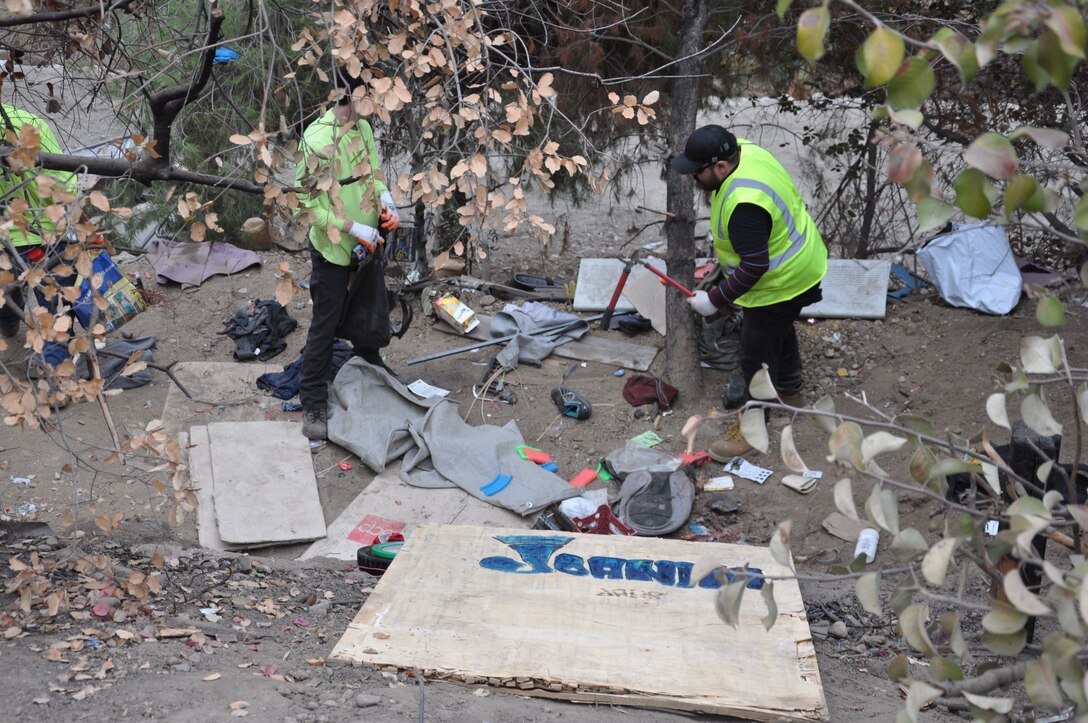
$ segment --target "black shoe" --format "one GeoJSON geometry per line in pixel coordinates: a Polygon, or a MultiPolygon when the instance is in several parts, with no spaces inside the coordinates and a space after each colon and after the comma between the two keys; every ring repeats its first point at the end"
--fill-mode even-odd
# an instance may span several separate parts
{"type": "Polygon", "coordinates": [[[551,392],[551,398],[561,413],[578,420],[583,420],[590,417],[592,410],[590,402],[572,389],[561,387],[556,387],[551,392]]]}
{"type": "Polygon", "coordinates": [[[322,440],[327,438],[327,427],[326,410],[323,408],[305,410],[304,420],[302,428],[303,435],[309,439],[314,440],[322,440]]]}
{"type": "Polygon", "coordinates": [[[18,318],[6,318],[0,319],[0,336],[7,338],[15,337],[19,330],[20,322],[18,318]]]}

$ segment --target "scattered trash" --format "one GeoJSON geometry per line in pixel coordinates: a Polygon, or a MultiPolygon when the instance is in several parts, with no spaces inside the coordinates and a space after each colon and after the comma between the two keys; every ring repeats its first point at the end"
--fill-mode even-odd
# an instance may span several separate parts
{"type": "Polygon", "coordinates": [[[516,448],[519,456],[523,459],[542,465],[551,462],[552,458],[550,454],[539,449],[526,445],[520,445],[516,448]]]}
{"type": "Polygon", "coordinates": [[[344,471],[349,471],[353,469],[353,466],[351,462],[347,460],[343,460],[338,463],[339,468],[344,471]]]}
{"type": "Polygon", "coordinates": [[[591,468],[584,468],[575,475],[568,483],[573,487],[583,487],[593,482],[598,476],[596,471],[591,468]]]}
{"type": "Polygon", "coordinates": [[[822,525],[825,530],[831,535],[848,542],[857,541],[861,532],[865,528],[865,524],[858,520],[848,517],[840,512],[836,511],[823,520],[822,525]]]}
{"type": "Polygon", "coordinates": [[[403,541],[376,544],[359,548],[357,552],[357,564],[359,568],[373,575],[381,576],[390,565],[403,545],[403,541]]]}
{"type": "Polygon", "coordinates": [[[724,475],[712,478],[703,486],[704,491],[714,491],[733,490],[735,486],[732,476],[727,475],[724,475]]]}
{"type": "Polygon", "coordinates": [[[644,404],[657,403],[661,410],[668,410],[678,394],[677,389],[655,376],[637,375],[629,378],[625,383],[622,394],[625,400],[633,406],[640,406],[644,404]]]}
{"type": "Polygon", "coordinates": [[[729,496],[724,494],[717,494],[711,496],[708,506],[710,510],[723,514],[732,514],[740,511],[741,507],[741,503],[729,496]]]}
{"type": "Polygon", "coordinates": [[[991,536],[996,536],[998,533],[1000,528],[998,520],[988,520],[985,524],[984,530],[986,535],[991,536]]]}
{"type": "Polygon", "coordinates": [[[37,511],[37,506],[33,503],[28,502],[20,505],[16,508],[16,513],[19,517],[24,518],[29,517],[37,511]]]}
{"type": "Polygon", "coordinates": [[[425,382],[421,379],[418,379],[407,385],[408,389],[421,398],[428,398],[437,397],[444,398],[449,394],[449,390],[443,389],[425,382]]]}
{"type": "Polygon", "coordinates": [[[301,403],[295,402],[286,402],[286,401],[281,404],[283,412],[289,412],[302,411],[303,407],[301,403]]]}
{"type": "Polygon", "coordinates": [[[100,639],[93,635],[89,636],[86,642],[86,647],[92,650],[96,650],[104,645],[100,639]]]}
{"type": "Polygon", "coordinates": [[[572,389],[564,387],[557,387],[551,390],[551,399],[563,415],[579,420],[588,419],[592,413],[592,408],[589,401],[572,389]]]}
{"type": "Polygon", "coordinates": [[[31,481],[34,479],[35,475],[23,476],[19,476],[11,475],[10,479],[13,484],[21,484],[25,486],[29,487],[31,481]]]}
{"type": "Polygon", "coordinates": [[[818,480],[822,479],[824,472],[817,470],[805,470],[800,475],[804,477],[818,480]]]}
{"type": "Polygon", "coordinates": [[[865,528],[860,533],[858,537],[854,553],[854,558],[864,555],[867,563],[871,563],[874,561],[879,537],[879,532],[874,528],[865,528]]]}
{"type": "Polygon", "coordinates": [[[617,369],[613,374],[613,376],[618,377],[623,377],[625,373],[625,369],[617,369]]]}
{"type": "Polygon", "coordinates": [[[887,296],[899,299],[922,289],[929,285],[926,281],[913,274],[911,271],[901,264],[895,263],[891,267],[891,277],[894,283],[900,283],[903,285],[896,289],[888,291],[887,296]]]}
{"type": "Polygon", "coordinates": [[[310,624],[307,618],[301,616],[297,616],[293,618],[293,624],[299,627],[306,627],[310,624]]]}
{"type": "Polygon", "coordinates": [[[112,615],[112,608],[109,604],[103,603],[98,603],[92,607],[92,615],[97,618],[102,619],[110,618],[112,615]]]}
{"type": "Polygon", "coordinates": [[[1022,293],[1023,280],[1003,227],[983,224],[953,224],[952,232],[932,239],[915,254],[923,264],[930,279],[943,299],[952,306],[972,308],[988,314],[1003,315],[1013,310],[1019,301],[1022,293]]]}
{"type": "Polygon", "coordinates": [[[311,454],[315,454],[325,447],[328,441],[323,439],[317,440],[310,439],[309,442],[309,447],[311,454]]]}
{"type": "Polygon", "coordinates": [[[693,522],[688,525],[688,530],[692,533],[699,536],[707,536],[709,533],[709,529],[704,525],[698,522],[693,522]]]}
{"type": "Polygon", "coordinates": [[[635,531],[618,519],[607,504],[603,504],[591,515],[580,518],[574,518],[570,521],[577,532],[592,534],[636,535],[635,531]]]}
{"type": "Polygon", "coordinates": [[[735,457],[724,465],[724,470],[742,478],[762,484],[773,474],[772,470],[757,466],[750,463],[742,457],[735,457]]]}
{"type": "Polygon", "coordinates": [[[540,465],[541,468],[553,473],[558,473],[558,466],[553,462],[549,461],[540,465]]]}
{"type": "Polygon", "coordinates": [[[437,316],[462,334],[467,334],[477,327],[480,322],[473,310],[464,304],[456,297],[450,294],[446,294],[435,301],[434,306],[437,316]]]}
{"type": "Polygon", "coordinates": [[[708,452],[704,450],[694,452],[687,452],[676,455],[684,465],[699,466],[711,460],[708,452]]]}
{"type": "Polygon", "coordinates": [[[508,486],[512,480],[512,475],[506,474],[500,474],[495,476],[493,480],[480,488],[480,492],[489,497],[493,496],[497,494],[508,486]]]}
{"type": "Polygon", "coordinates": [[[690,515],[695,495],[694,485],[689,477],[681,470],[667,471],[636,470],[628,475],[621,486],[616,507],[618,516],[641,536],[657,536],[671,533],[682,527],[690,515]]]}
{"type": "Polygon", "coordinates": [[[800,475],[787,475],[782,478],[781,483],[785,486],[801,494],[807,494],[816,489],[818,483],[818,479],[800,475]]]}
{"type": "Polygon", "coordinates": [[[630,442],[638,446],[650,448],[665,441],[651,429],[646,431],[630,439],[630,442]]]}

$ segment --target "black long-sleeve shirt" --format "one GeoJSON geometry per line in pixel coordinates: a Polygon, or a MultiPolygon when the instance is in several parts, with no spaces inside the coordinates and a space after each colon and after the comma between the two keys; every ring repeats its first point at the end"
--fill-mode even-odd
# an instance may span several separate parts
{"type": "Polygon", "coordinates": [[[770,262],[769,251],[769,241],[772,228],[772,219],[768,212],[755,204],[741,203],[735,207],[728,221],[728,230],[730,242],[740,259],[736,268],[709,292],[708,296],[716,307],[722,308],[753,288],[769,269],[770,262]]]}

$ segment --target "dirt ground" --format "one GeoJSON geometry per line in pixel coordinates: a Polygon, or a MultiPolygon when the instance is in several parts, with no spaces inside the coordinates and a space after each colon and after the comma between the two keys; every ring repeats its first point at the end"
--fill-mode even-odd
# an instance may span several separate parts
{"type": "MultiPolygon", "coordinates": [[[[136,466],[107,465],[111,443],[99,404],[83,402],[60,411],[60,434],[0,427],[0,466],[6,478],[32,477],[28,485],[0,482],[0,507],[9,520],[49,522],[56,533],[27,542],[1,541],[0,551],[28,563],[31,550],[55,562],[50,583],[65,588],[69,612],[31,622],[20,617],[11,595],[0,599],[0,670],[0,720],[59,721],[128,718],[179,721],[219,720],[245,713],[260,721],[544,721],[656,721],[689,717],[676,713],[529,699],[324,660],[373,587],[375,578],[337,561],[293,562],[300,546],[241,556],[197,549],[193,516],[176,528],[165,523],[165,499],[147,484],[148,474],[136,466]],[[75,561],[107,556],[115,578],[130,584],[159,565],[163,591],[108,621],[95,619],[75,561]],[[102,512],[123,514],[119,528],[104,536],[91,519],[102,512]],[[174,638],[154,635],[163,626],[201,630],[174,638]],[[77,522],[69,528],[62,520],[72,510],[77,522]],[[89,462],[71,470],[76,457],[89,462]]],[[[949,307],[930,291],[891,301],[882,321],[809,320],[799,325],[811,399],[830,393],[843,411],[862,413],[861,398],[883,415],[911,412],[932,418],[939,436],[969,438],[985,424],[984,398],[996,387],[993,373],[1000,360],[1016,360],[1021,336],[1041,333],[1028,299],[1004,318],[949,307]]],[[[502,424],[515,419],[526,440],[551,452],[561,470],[579,470],[650,427],[620,395],[626,378],[613,376],[617,368],[592,362],[583,365],[552,356],[538,369],[523,367],[508,379],[519,397],[515,405],[475,403],[469,421],[502,424]],[[547,395],[560,382],[588,396],[595,413],[584,423],[559,417],[547,395]]],[[[741,479],[729,497],[740,504],[739,512],[723,514],[708,509],[709,493],[699,492],[691,521],[704,527],[677,532],[684,538],[764,545],[780,520],[793,519],[793,552],[802,576],[817,577],[851,556],[853,545],[826,534],[820,524],[834,508],[831,489],[838,476],[827,461],[825,438],[807,422],[794,425],[798,448],[808,465],[827,474],[815,493],[803,497],[778,483],[783,469],[775,441],[785,419],[773,423],[771,455],[749,454],[749,459],[778,473],[762,486],[741,479]]],[[[901,692],[885,675],[887,661],[908,646],[895,632],[890,612],[880,619],[862,612],[848,584],[802,581],[831,719],[892,721],[903,702],[901,692]]],[[[192,290],[157,285],[147,260],[136,257],[125,268],[139,274],[158,302],[126,325],[136,336],[156,336],[155,362],[230,361],[234,342],[218,332],[242,300],[273,298],[276,264],[287,260],[299,278],[309,274],[305,255],[262,251],[263,268],[215,278],[192,290]]],[[[418,378],[447,389],[466,411],[487,356],[481,351],[408,367],[404,360],[464,344],[418,314],[410,332],[385,350],[387,362],[406,382],[418,378]]],[[[313,458],[326,520],[331,523],[373,476],[360,464],[345,472],[335,466],[346,452],[330,445],[313,458]]],[[[137,432],[161,417],[170,380],[156,371],[151,384],[106,398],[121,433],[137,432]]],[[[626,240],[602,218],[592,231],[574,234],[564,256],[545,255],[543,271],[560,280],[573,278],[580,257],[610,255],[626,240]]],[[[658,430],[664,451],[684,451],[680,429],[689,415],[716,407],[723,374],[706,370],[706,399],[681,398],[658,430]]],[[[1068,341],[1071,364],[1088,366],[1088,314],[1083,287],[1063,290],[1068,322],[1061,334],[1068,341]]],[[[541,253],[532,240],[513,238],[493,250],[492,267],[496,282],[515,272],[542,272],[541,253]]],[[[937,504],[919,497],[906,506],[904,523],[931,534],[947,523],[937,504]]],[[[308,298],[299,295],[287,307],[300,324],[277,363],[287,364],[301,353],[309,317],[308,298]]],[[[462,299],[476,310],[494,314],[504,302],[470,291],[462,299]]],[[[20,338],[0,358],[12,370],[27,358],[20,338]]],[[[275,408],[280,401],[255,392],[242,403],[275,408]]],[[[649,331],[629,341],[663,348],[665,339],[649,331]]],[[[704,448],[718,432],[711,424],[701,430],[698,445],[704,448]]],[[[956,718],[939,707],[925,714],[932,722],[956,718]]],[[[700,481],[720,473],[718,465],[700,468],[700,481]]],[[[661,375],[665,359],[661,352],[650,371],[661,375]]],[[[861,501],[869,486],[858,482],[854,492],[861,501]]],[[[986,591],[974,579],[970,588],[982,598],[986,591]]],[[[879,560],[891,560],[884,539],[879,560]]]]}

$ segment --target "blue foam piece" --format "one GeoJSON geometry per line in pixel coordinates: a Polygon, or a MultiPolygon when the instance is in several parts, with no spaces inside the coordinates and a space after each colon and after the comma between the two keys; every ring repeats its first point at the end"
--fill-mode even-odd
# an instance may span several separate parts
{"type": "Polygon", "coordinates": [[[558,469],[557,465],[553,462],[548,462],[539,466],[548,471],[553,473],[557,473],[558,469]]]}
{"type": "Polygon", "coordinates": [[[512,475],[506,474],[499,474],[489,483],[481,487],[480,490],[484,495],[489,497],[494,495],[506,488],[512,480],[512,475]]]}

